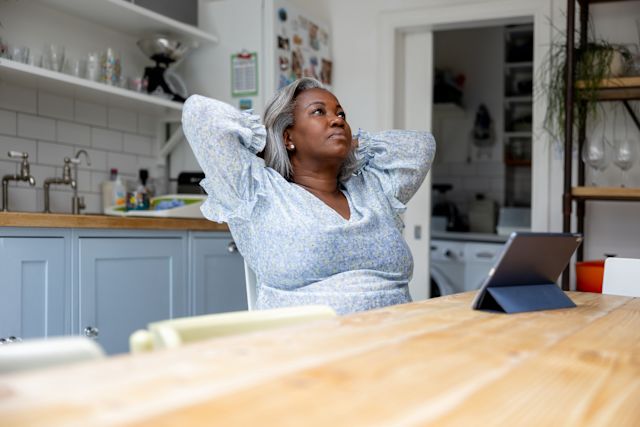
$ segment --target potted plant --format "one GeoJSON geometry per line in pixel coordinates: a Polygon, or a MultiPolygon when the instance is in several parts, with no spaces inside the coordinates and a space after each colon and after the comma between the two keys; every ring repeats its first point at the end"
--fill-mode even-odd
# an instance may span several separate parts
{"type": "MultiPolygon", "coordinates": [[[[580,83],[580,94],[574,99],[584,101],[584,113],[594,120],[597,116],[597,91],[602,80],[623,75],[625,62],[632,58],[629,50],[624,46],[607,42],[599,39],[576,49],[575,81],[580,83]]],[[[544,123],[545,129],[555,138],[559,141],[564,140],[566,83],[566,44],[552,43],[548,55],[540,69],[542,77],[546,71],[550,74],[548,84],[542,87],[548,103],[544,123]]],[[[577,105],[573,112],[578,120],[580,113],[580,104],[577,105]]],[[[574,125],[579,125],[577,120],[573,120],[574,125]]]]}

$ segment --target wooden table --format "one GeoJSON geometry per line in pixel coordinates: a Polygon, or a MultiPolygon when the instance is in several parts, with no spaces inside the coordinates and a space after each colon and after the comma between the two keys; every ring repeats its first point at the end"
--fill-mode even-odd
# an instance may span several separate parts
{"type": "Polygon", "coordinates": [[[473,292],[272,331],[211,341],[173,350],[138,356],[123,356],[103,361],[35,373],[0,377],[0,425],[83,426],[122,425],[151,426],[275,425],[294,426],[420,425],[457,426],[640,426],[640,299],[569,292],[578,308],[511,315],[480,312],[469,309],[473,292]]]}

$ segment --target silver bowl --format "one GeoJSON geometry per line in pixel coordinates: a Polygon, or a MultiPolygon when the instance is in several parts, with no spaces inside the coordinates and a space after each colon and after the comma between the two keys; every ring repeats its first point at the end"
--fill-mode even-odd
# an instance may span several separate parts
{"type": "Polygon", "coordinates": [[[194,42],[183,43],[182,41],[162,35],[155,35],[148,38],[139,40],[137,44],[143,53],[153,60],[160,62],[173,62],[178,61],[184,57],[189,51],[198,45],[194,42]]]}

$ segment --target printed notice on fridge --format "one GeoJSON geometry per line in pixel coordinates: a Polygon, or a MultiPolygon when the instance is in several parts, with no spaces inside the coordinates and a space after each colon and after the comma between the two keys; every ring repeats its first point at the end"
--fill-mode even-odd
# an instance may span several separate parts
{"type": "Polygon", "coordinates": [[[237,54],[231,55],[232,96],[250,96],[258,94],[258,75],[257,52],[244,52],[244,51],[237,54]]]}

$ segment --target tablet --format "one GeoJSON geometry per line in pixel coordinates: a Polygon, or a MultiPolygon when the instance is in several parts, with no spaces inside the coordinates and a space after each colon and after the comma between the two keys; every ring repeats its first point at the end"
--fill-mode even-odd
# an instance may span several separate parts
{"type": "Polygon", "coordinates": [[[514,232],[510,236],[499,259],[489,273],[472,304],[473,309],[511,313],[540,310],[575,307],[575,305],[557,285],[556,281],[569,262],[573,254],[584,238],[579,234],[561,233],[514,232]]]}

